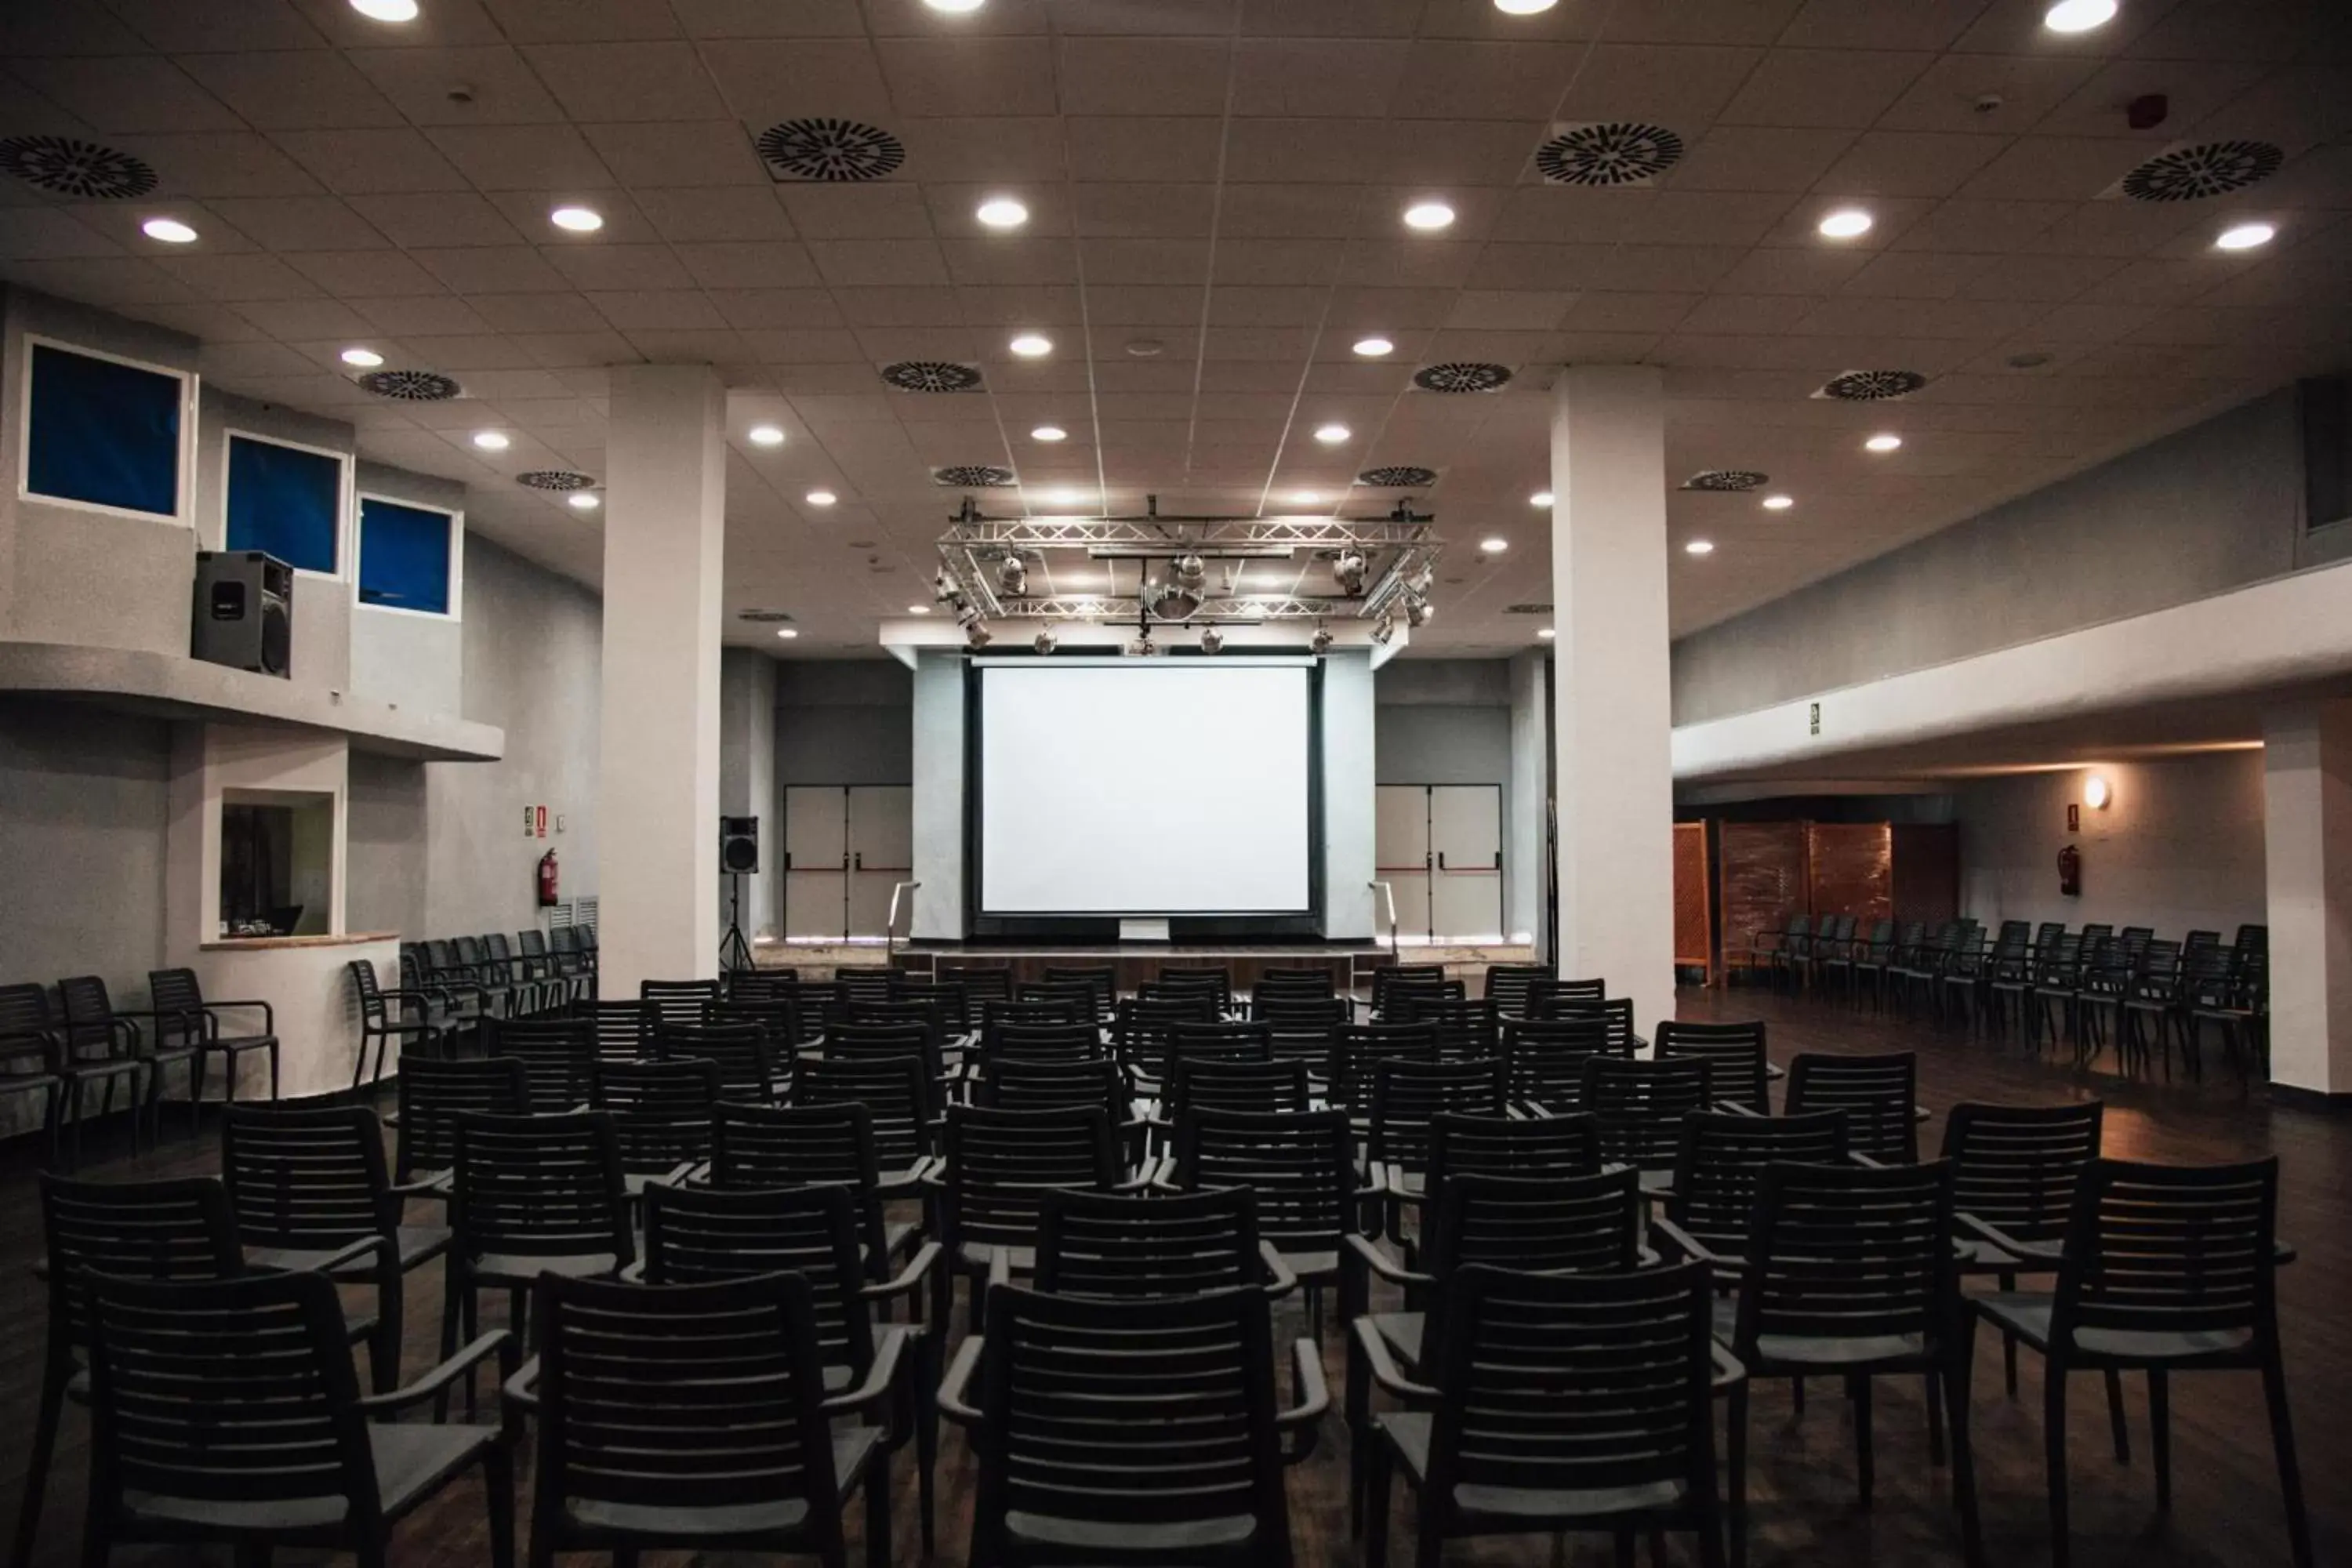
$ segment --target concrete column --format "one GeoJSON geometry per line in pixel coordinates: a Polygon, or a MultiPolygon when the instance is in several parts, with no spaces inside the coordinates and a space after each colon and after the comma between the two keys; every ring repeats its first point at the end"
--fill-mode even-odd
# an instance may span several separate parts
{"type": "Polygon", "coordinates": [[[1376,699],[1370,657],[1366,649],[1338,649],[1323,658],[1321,688],[1324,864],[1324,932],[1327,940],[1357,941],[1386,936],[1389,929],[1385,905],[1377,906],[1370,884],[1375,873],[1376,699]]]}
{"type": "Polygon", "coordinates": [[[965,937],[966,668],[961,655],[945,650],[921,651],[913,679],[911,799],[913,879],[920,884],[915,892],[910,936],[917,939],[955,941],[965,937]]]}
{"type": "Polygon", "coordinates": [[[724,405],[722,384],[707,365],[633,365],[612,370],[604,531],[599,840],[601,989],[608,998],[635,997],[641,979],[708,977],[716,973],[719,939],[716,834],[719,793],[720,668],[719,630],[724,533],[724,405]]]}
{"type": "Polygon", "coordinates": [[[2272,1078],[2275,1083],[2323,1094],[2352,1096],[2352,701],[2340,700],[2303,706],[2266,715],[2264,768],[2272,1078]]]}
{"type": "Polygon", "coordinates": [[[1563,977],[1605,977],[1612,995],[1631,995],[1641,1030],[1674,1015],[1671,732],[1662,377],[1654,367],[1570,366],[1556,384],[1551,432],[1557,772],[1554,789],[1559,845],[1559,966],[1563,977]]]}
{"type": "Polygon", "coordinates": [[[1546,822],[1550,768],[1546,658],[1540,650],[1530,649],[1515,656],[1510,663],[1510,774],[1504,837],[1506,880],[1505,935],[1512,941],[1528,940],[1539,947],[1544,938],[1546,822]]]}
{"type": "MultiPolygon", "coordinates": [[[[760,819],[761,871],[742,878],[740,921],[746,939],[780,935],[781,869],[783,852],[781,797],[775,784],[777,663],[762,651],[730,647],[721,655],[720,814],[727,816],[751,816],[760,819]]],[[[732,911],[732,879],[720,875],[718,894],[721,930],[732,911]]]]}

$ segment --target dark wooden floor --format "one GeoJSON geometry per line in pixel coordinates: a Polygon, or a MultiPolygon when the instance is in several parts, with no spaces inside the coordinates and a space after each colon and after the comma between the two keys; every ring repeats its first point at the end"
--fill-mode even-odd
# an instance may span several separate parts
{"type": "MultiPolygon", "coordinates": [[[[2131,1082],[2027,1058],[2015,1049],[1755,992],[1683,994],[1684,1017],[1767,1017],[1776,1059],[1801,1051],[1920,1050],[1922,1100],[1935,1111],[1962,1099],[2025,1101],[2105,1097],[2111,1154],[2184,1163],[2278,1154],[2283,1164],[2281,1228],[2302,1256],[2280,1279],[2286,1354],[2319,1563],[2352,1564],[2352,1495],[2335,1488],[2352,1437],[2352,1119],[2279,1105],[2225,1079],[2197,1087],[2131,1082]]],[[[2136,1464],[2123,1468],[2112,1459],[2096,1379],[2077,1377],[2070,1422],[2075,1562],[2087,1567],[2286,1563],[2288,1555],[2259,1385],[2251,1373],[2175,1378],[2176,1507],[2158,1517],[2147,1462],[2144,1390],[2131,1386],[2136,1464]]],[[[1758,1565],[1957,1563],[1959,1554],[1943,1474],[1928,1468],[1923,1410],[1916,1383],[1888,1381],[1879,1389],[1877,1508],[1866,1516],[1853,1509],[1852,1439],[1843,1400],[1818,1390],[1803,1420],[1793,1419],[1784,1385],[1763,1386],[1757,1394],[1752,1559],[1758,1565]]],[[[2047,1561],[2038,1362],[2028,1354],[2019,1399],[2005,1398],[1989,1341],[1979,1358],[1973,1405],[1989,1558],[1998,1568],[2047,1561]]],[[[34,1410],[46,1305],[29,1270],[40,1245],[30,1150],[17,1148],[0,1172],[0,1427],[16,1436],[0,1448],[0,1493],[19,1499],[34,1410]]],[[[1347,1439],[1334,1414],[1317,1456],[1290,1474],[1294,1537],[1300,1563],[1360,1562],[1343,1519],[1347,1439]]],[[[402,1528],[394,1561],[421,1566],[487,1561],[480,1491],[462,1483],[402,1528]]],[[[62,1565],[78,1560],[88,1425],[70,1408],[47,1499],[38,1563],[62,1565]]],[[[941,1453],[939,1560],[964,1562],[972,1465],[950,1427],[941,1453]]],[[[1606,1541],[1517,1538],[1457,1548],[1453,1561],[1498,1563],[1607,1563],[1606,1541]]],[[[217,1169],[212,1138],[192,1142],[174,1122],[159,1155],[103,1163],[104,1175],[182,1174],[217,1169]]],[[[438,1332],[438,1270],[415,1275],[407,1303],[409,1373],[429,1365],[438,1332]]],[[[911,1476],[899,1465],[897,1562],[919,1562],[911,1476]]],[[[1328,1331],[1324,1355],[1336,1391],[1343,1371],[1339,1335],[1328,1331]]],[[[1409,1520],[1402,1502],[1391,1525],[1397,1552],[1410,1552],[1409,1520]]],[[[1306,1332],[1293,1307],[1277,1331],[1306,1332]]],[[[118,1561],[166,1560],[126,1551],[118,1561]]]]}

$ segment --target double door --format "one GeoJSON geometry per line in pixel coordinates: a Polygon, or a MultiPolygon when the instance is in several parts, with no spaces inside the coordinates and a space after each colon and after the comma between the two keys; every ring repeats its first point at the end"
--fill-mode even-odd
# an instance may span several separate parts
{"type": "Polygon", "coordinates": [[[911,790],[904,785],[787,786],[784,790],[784,931],[789,938],[880,939],[885,938],[893,886],[911,878],[911,790]]]}
{"type": "MultiPolygon", "coordinates": [[[[1376,789],[1376,860],[1379,878],[1390,883],[1399,937],[1441,942],[1470,939],[1498,940],[1503,931],[1501,787],[1496,784],[1389,785],[1376,789]]],[[[1387,917],[1385,908],[1375,908],[1376,922],[1387,917]]]]}

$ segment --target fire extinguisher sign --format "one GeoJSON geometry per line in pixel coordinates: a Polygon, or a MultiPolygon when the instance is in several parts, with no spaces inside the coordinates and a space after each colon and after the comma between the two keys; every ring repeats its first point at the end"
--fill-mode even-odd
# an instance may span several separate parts
{"type": "Polygon", "coordinates": [[[542,805],[535,807],[535,837],[543,838],[547,837],[548,827],[548,815],[546,806],[542,805]]]}

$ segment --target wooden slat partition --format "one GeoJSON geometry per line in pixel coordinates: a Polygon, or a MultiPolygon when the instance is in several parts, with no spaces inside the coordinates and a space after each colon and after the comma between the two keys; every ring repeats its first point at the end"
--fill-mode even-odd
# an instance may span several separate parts
{"type": "Polygon", "coordinates": [[[1675,823],[1674,830],[1674,906],[1675,915],[1674,962],[1678,966],[1707,969],[1710,980],[1714,979],[1714,931],[1708,876],[1707,829],[1705,821],[1675,823]]]}
{"type": "Polygon", "coordinates": [[[1895,906],[1892,835],[1885,823],[1852,824],[1807,823],[1810,866],[1811,910],[1815,916],[1853,915],[1860,924],[1893,918],[1895,906]]]}
{"type": "Polygon", "coordinates": [[[1744,963],[1758,932],[1784,930],[1790,916],[1809,912],[1808,840],[1803,822],[1749,823],[1725,821],[1718,823],[1720,891],[1718,909],[1725,967],[1744,963]]]}

